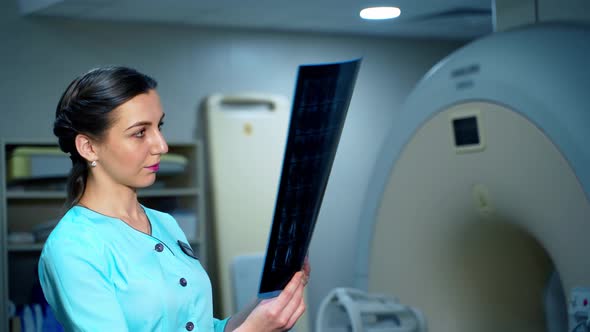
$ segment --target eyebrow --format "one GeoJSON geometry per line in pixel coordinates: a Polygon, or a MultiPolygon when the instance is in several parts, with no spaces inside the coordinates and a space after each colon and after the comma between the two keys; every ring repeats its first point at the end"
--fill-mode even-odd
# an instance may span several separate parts
{"type": "MultiPolygon", "coordinates": [[[[130,129],[138,126],[147,125],[152,125],[152,122],[148,121],[140,121],[138,122],[137,122],[125,129],[125,131],[129,130],[130,129]]],[[[159,121],[160,124],[163,120],[166,114],[164,113],[163,113],[159,121]]]]}

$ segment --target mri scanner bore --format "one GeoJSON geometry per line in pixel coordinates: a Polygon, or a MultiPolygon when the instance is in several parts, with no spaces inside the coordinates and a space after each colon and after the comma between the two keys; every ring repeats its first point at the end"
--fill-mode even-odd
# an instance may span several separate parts
{"type": "Polygon", "coordinates": [[[430,331],[445,332],[476,331],[525,331],[574,332],[589,331],[590,267],[587,244],[590,233],[590,148],[590,112],[588,96],[590,85],[590,26],[552,23],[535,25],[506,32],[499,32],[465,46],[440,62],[422,79],[406,101],[385,142],[368,188],[361,223],[355,287],[371,293],[387,294],[423,312],[430,331]]]}

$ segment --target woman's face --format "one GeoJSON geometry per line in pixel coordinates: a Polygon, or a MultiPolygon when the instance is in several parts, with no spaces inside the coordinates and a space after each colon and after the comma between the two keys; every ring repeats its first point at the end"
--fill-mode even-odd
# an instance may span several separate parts
{"type": "Polygon", "coordinates": [[[117,184],[121,184],[133,188],[140,188],[148,186],[154,183],[158,169],[161,155],[167,153],[168,146],[160,130],[163,121],[164,115],[158,94],[155,90],[151,90],[147,93],[140,94],[121,105],[111,112],[114,122],[102,141],[96,145],[96,150],[101,173],[117,184]]]}

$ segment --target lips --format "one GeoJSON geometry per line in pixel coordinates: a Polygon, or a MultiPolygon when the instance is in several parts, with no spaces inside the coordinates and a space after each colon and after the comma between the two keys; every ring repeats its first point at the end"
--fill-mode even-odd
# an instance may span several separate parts
{"type": "Polygon", "coordinates": [[[159,170],[160,166],[160,164],[158,163],[150,166],[147,166],[146,168],[151,171],[156,172],[159,170]]]}

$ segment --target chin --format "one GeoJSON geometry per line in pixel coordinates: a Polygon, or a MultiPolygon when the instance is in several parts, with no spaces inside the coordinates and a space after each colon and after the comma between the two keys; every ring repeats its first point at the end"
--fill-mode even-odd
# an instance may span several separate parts
{"type": "Polygon", "coordinates": [[[141,181],[137,181],[135,187],[139,189],[145,188],[150,186],[153,185],[156,179],[155,175],[153,176],[152,176],[148,179],[142,179],[141,181]]]}

